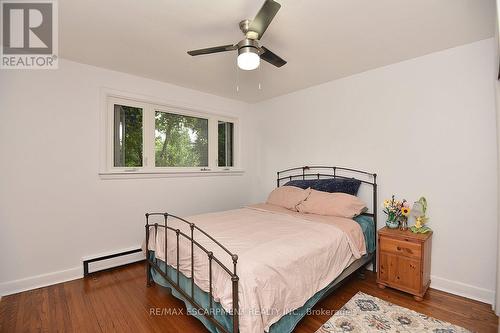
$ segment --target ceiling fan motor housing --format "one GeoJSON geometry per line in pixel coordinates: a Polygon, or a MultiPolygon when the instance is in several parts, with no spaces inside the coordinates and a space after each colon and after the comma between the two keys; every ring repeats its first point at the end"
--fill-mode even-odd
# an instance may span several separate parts
{"type": "Polygon", "coordinates": [[[247,53],[249,52],[254,53],[260,54],[260,48],[257,41],[255,40],[246,38],[246,39],[241,40],[237,45],[238,49],[238,54],[247,53]]]}

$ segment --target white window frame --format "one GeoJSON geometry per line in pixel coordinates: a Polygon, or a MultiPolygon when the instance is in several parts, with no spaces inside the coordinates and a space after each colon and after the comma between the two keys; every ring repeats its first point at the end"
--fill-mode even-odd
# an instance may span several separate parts
{"type": "Polygon", "coordinates": [[[186,106],[181,106],[131,94],[113,92],[106,90],[102,93],[101,132],[101,165],[99,175],[103,178],[140,178],[186,176],[221,175],[239,174],[243,173],[240,162],[240,120],[236,117],[223,115],[186,106]],[[208,119],[208,167],[155,167],[155,161],[155,111],[157,111],[208,119]],[[114,108],[115,104],[141,108],[143,112],[143,167],[114,167],[114,108]],[[218,167],[218,121],[234,122],[233,167],[218,167]]]}

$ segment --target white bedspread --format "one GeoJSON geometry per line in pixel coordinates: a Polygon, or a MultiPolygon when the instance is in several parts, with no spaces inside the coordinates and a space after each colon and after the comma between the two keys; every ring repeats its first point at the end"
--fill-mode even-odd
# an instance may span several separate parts
{"type": "MultiPolygon", "coordinates": [[[[237,273],[239,282],[240,333],[261,333],[267,330],[284,315],[304,305],[306,301],[336,278],[352,261],[352,257],[359,258],[366,253],[362,230],[356,222],[348,219],[296,213],[276,206],[262,204],[235,210],[191,216],[186,218],[208,233],[232,252],[238,255],[237,273]]],[[[230,276],[213,261],[213,297],[227,310],[232,309],[232,293],[230,276]]],[[[195,247],[195,283],[204,291],[209,292],[208,261],[206,253],[195,247]]],[[[223,264],[232,271],[232,261],[229,255],[200,233],[195,231],[195,239],[221,260],[223,264]]],[[[182,273],[191,278],[191,243],[181,236],[179,265],[182,273]]],[[[165,261],[163,229],[159,228],[156,237],[151,229],[149,248],[156,251],[156,257],[165,261]]],[[[176,232],[168,231],[168,264],[176,268],[176,232]]],[[[169,226],[179,229],[189,235],[190,231],[189,226],[169,218],[169,226]]]]}

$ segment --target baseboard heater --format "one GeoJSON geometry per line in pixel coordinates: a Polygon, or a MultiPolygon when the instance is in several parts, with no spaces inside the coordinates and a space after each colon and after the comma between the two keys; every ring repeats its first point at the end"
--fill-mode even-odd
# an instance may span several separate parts
{"type": "Polygon", "coordinates": [[[83,269],[84,277],[94,273],[105,271],[128,265],[137,262],[146,260],[144,256],[141,248],[137,248],[117,253],[110,254],[97,257],[89,258],[88,257],[83,259],[83,269]]]}

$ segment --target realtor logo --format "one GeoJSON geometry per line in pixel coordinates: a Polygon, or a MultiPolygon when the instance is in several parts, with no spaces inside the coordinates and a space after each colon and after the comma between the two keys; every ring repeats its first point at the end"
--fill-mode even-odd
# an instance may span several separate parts
{"type": "Polygon", "coordinates": [[[0,2],[2,25],[1,23],[2,32],[1,59],[0,68],[5,69],[56,69],[58,65],[58,60],[57,51],[58,47],[57,30],[57,3],[54,1],[26,1],[2,0],[0,2]]]}

